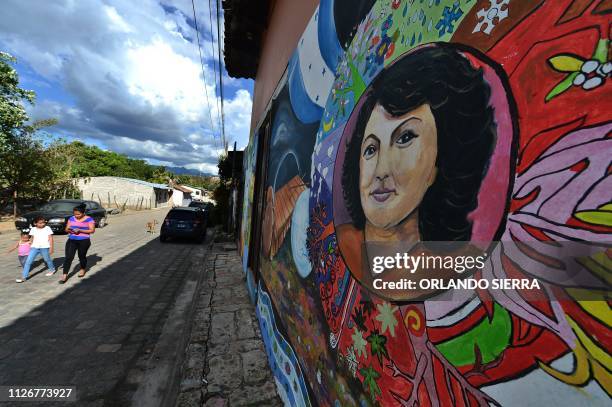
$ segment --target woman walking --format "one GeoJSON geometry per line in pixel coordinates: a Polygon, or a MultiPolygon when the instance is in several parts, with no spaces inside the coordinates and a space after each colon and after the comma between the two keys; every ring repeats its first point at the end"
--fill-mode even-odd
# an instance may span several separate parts
{"type": "Polygon", "coordinates": [[[65,260],[63,266],[63,274],[59,283],[64,284],[67,280],[69,271],[76,252],[78,255],[80,266],[80,270],[78,276],[80,278],[84,277],[86,272],[87,260],[86,255],[91,244],[89,236],[95,232],[95,224],[94,219],[85,214],[86,205],[82,204],[73,208],[73,216],[69,218],[65,229],[69,236],[66,243],[65,254],[65,260]]]}

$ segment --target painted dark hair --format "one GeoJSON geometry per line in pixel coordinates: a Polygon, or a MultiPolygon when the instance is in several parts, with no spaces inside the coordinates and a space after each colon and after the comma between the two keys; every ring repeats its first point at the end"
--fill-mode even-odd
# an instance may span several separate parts
{"type": "Polygon", "coordinates": [[[379,104],[393,116],[401,116],[424,104],[429,104],[435,120],[437,131],[437,177],[425,194],[419,208],[419,229],[423,241],[470,241],[472,224],[467,215],[477,207],[477,195],[486,172],[496,139],[496,127],[493,108],[489,104],[491,90],[484,78],[482,69],[473,67],[468,59],[451,44],[437,44],[410,53],[383,70],[373,81],[364,94],[365,100],[358,115],[355,131],[347,141],[346,156],[342,171],[343,196],[354,225],[363,230],[366,220],[360,200],[358,164],[366,125],[375,106],[379,104]]]}

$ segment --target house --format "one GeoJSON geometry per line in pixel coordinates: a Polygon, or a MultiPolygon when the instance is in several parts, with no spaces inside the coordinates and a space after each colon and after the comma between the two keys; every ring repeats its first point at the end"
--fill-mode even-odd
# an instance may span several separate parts
{"type": "MultiPolygon", "coordinates": [[[[224,0],[225,65],[231,77],[255,79],[249,140],[244,152],[244,198],[234,200],[241,208],[240,255],[278,388],[285,405],[578,405],[609,404],[611,355],[609,306],[604,296],[581,308],[580,290],[556,279],[563,267],[549,267],[558,260],[527,245],[506,251],[494,242],[588,241],[588,245],[612,241],[610,202],[612,144],[610,90],[610,1],[541,0],[535,1],[484,0],[224,0]],[[450,266],[445,278],[435,279],[441,270],[422,265],[409,271],[396,265],[377,275],[375,261],[434,249],[431,241],[453,241],[456,261],[466,260],[466,251],[486,254],[486,267],[465,272],[450,266]],[[420,288],[400,285],[404,279],[420,283],[458,281],[463,276],[479,282],[519,276],[540,279],[543,290],[420,288]],[[372,256],[383,240],[386,256],[372,256]]],[[[598,279],[595,262],[587,278],[598,279]]]]}
{"type": "Polygon", "coordinates": [[[186,185],[182,185],[182,187],[190,191],[191,191],[191,196],[193,200],[198,201],[202,201],[203,196],[203,192],[202,189],[197,188],[186,185]]]}
{"type": "Polygon", "coordinates": [[[172,185],[171,196],[172,206],[188,206],[192,199],[192,191],[183,185],[174,184],[172,185]]]}
{"type": "Polygon", "coordinates": [[[203,190],[202,193],[202,200],[203,202],[215,204],[216,203],[214,199],[213,198],[212,192],[211,192],[207,190],[203,190]]]}
{"type": "Polygon", "coordinates": [[[106,208],[133,209],[148,209],[168,206],[171,190],[168,185],[153,183],[141,180],[121,177],[107,176],[101,176],[97,177],[84,177],[75,179],[75,184],[81,194],[82,199],[91,200],[98,202],[106,208]]]}

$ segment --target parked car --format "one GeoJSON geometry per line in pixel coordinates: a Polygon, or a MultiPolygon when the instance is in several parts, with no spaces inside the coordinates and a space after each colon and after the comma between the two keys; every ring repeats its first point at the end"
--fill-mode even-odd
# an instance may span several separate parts
{"type": "Polygon", "coordinates": [[[170,238],[189,238],[201,242],[205,240],[207,225],[207,214],[198,208],[188,207],[179,207],[169,211],[161,226],[160,237],[160,242],[165,242],[170,238]]]}
{"type": "Polygon", "coordinates": [[[197,208],[205,211],[209,211],[212,205],[210,202],[196,201],[192,201],[188,206],[188,207],[197,208]]]}
{"type": "MultiPolygon", "coordinates": [[[[40,202],[28,201],[20,201],[17,206],[18,212],[32,211],[40,202]]],[[[14,202],[7,202],[5,206],[0,210],[0,214],[12,215],[14,210],[14,202]]]]}
{"type": "Polygon", "coordinates": [[[86,210],[86,214],[94,219],[96,227],[104,227],[106,224],[106,211],[98,202],[70,199],[63,200],[53,200],[39,206],[37,210],[27,213],[16,219],[15,225],[18,230],[27,231],[33,226],[34,217],[43,216],[46,220],[48,225],[52,230],[54,234],[59,234],[64,233],[66,223],[73,214],[73,208],[81,204],[85,204],[86,210]]]}

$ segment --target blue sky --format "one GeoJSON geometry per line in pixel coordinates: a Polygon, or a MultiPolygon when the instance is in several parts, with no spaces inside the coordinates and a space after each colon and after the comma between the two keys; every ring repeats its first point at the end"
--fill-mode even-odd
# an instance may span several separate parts
{"type": "MultiPolygon", "coordinates": [[[[196,13],[204,62],[204,77],[200,66],[191,0],[42,0],[5,0],[0,18],[0,50],[10,53],[19,60],[15,66],[20,76],[22,86],[37,93],[36,105],[27,107],[32,119],[56,118],[60,123],[48,131],[55,136],[76,139],[153,163],[192,168],[207,172],[216,172],[216,162],[221,148],[218,101],[214,69],[216,58],[216,0],[211,0],[213,19],[211,28],[208,0],[195,0],[196,13]],[[208,94],[209,105],[206,101],[204,85],[208,94]]],[[[231,78],[223,68],[226,139],[231,147],[236,140],[240,149],[247,145],[252,103],[253,81],[231,78]]]]}

